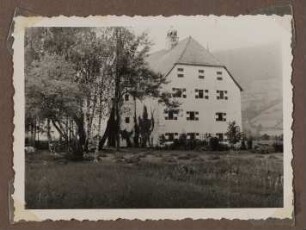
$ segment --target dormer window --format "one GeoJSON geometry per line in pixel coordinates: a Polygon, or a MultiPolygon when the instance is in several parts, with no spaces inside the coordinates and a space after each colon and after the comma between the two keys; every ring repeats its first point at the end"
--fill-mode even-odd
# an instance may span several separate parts
{"type": "Polygon", "coordinates": [[[217,80],[223,80],[222,71],[217,71],[217,80]]]}

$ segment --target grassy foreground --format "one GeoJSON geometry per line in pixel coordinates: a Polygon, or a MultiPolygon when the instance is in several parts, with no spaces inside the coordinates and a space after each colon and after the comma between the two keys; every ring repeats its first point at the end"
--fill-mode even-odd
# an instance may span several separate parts
{"type": "Polygon", "coordinates": [[[47,151],[26,155],[26,175],[25,192],[27,208],[37,209],[106,208],[193,208],[256,207],[281,207],[283,203],[282,177],[283,173],[283,153],[278,153],[263,155],[246,152],[226,152],[218,153],[187,151],[155,151],[143,152],[131,153],[127,151],[120,153],[100,153],[100,162],[96,163],[91,161],[77,162],[72,162],[61,159],[55,159],[47,151]]]}

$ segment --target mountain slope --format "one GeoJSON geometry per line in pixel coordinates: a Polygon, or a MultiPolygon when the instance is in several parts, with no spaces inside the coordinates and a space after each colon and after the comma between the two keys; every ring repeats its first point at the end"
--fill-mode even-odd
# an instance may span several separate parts
{"type": "Polygon", "coordinates": [[[260,130],[260,134],[267,133],[282,133],[282,125],[276,129],[276,124],[282,124],[283,117],[282,114],[282,79],[281,50],[279,44],[267,44],[266,46],[243,48],[234,50],[214,52],[214,54],[229,70],[243,88],[242,97],[242,105],[243,127],[244,131],[250,131],[255,134],[260,130]]]}

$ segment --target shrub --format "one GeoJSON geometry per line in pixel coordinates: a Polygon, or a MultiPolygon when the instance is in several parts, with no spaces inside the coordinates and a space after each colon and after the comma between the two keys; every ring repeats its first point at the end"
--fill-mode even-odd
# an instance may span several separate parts
{"type": "Polygon", "coordinates": [[[277,152],[283,152],[283,143],[281,142],[274,142],[273,145],[274,151],[277,152]]]}
{"type": "Polygon", "coordinates": [[[206,140],[191,139],[187,139],[187,135],[185,133],[181,133],[183,134],[180,134],[179,138],[172,141],[166,141],[164,135],[161,135],[159,139],[160,140],[160,144],[164,146],[160,146],[156,149],[164,149],[169,150],[167,149],[174,150],[210,150],[208,141],[206,140]]]}
{"type": "Polygon", "coordinates": [[[48,141],[43,141],[45,140],[41,141],[35,141],[35,147],[40,150],[48,150],[49,149],[49,145],[48,141]]]}
{"type": "Polygon", "coordinates": [[[253,139],[250,137],[247,141],[247,147],[248,149],[252,149],[253,147],[253,139]]]}
{"type": "Polygon", "coordinates": [[[209,139],[209,144],[210,150],[215,151],[219,150],[219,139],[217,137],[213,137],[209,139]]]}
{"type": "Polygon", "coordinates": [[[220,156],[212,156],[208,158],[211,160],[217,160],[221,159],[220,156]]]}
{"type": "Polygon", "coordinates": [[[226,135],[228,138],[228,140],[232,147],[241,140],[242,136],[243,136],[243,134],[240,130],[240,128],[236,123],[234,120],[233,122],[229,122],[228,127],[226,134],[226,135]]]}
{"type": "Polygon", "coordinates": [[[229,146],[225,144],[219,143],[217,149],[219,151],[225,151],[229,150],[229,146]]]}
{"type": "Polygon", "coordinates": [[[183,137],[178,139],[177,139],[173,141],[173,143],[170,147],[170,149],[175,150],[195,150],[195,149],[199,150],[204,146],[208,144],[206,143],[208,142],[195,139],[189,140],[183,137]]]}
{"type": "Polygon", "coordinates": [[[191,159],[191,155],[185,154],[187,155],[184,155],[178,156],[178,159],[181,160],[187,160],[191,159]]]}
{"type": "Polygon", "coordinates": [[[241,143],[240,149],[242,150],[246,150],[246,146],[244,138],[243,140],[242,138],[241,143]]]}
{"type": "Polygon", "coordinates": [[[164,144],[166,141],[165,135],[163,134],[159,136],[159,140],[160,144],[164,144]]]}

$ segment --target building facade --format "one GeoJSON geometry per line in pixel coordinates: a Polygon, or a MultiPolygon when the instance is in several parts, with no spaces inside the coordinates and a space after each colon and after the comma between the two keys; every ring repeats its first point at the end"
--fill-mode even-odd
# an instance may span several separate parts
{"type": "Polygon", "coordinates": [[[156,100],[148,98],[142,101],[135,101],[128,95],[124,98],[125,102],[123,108],[122,130],[133,131],[134,125],[135,110],[136,111],[136,117],[142,116],[144,104],[147,107],[149,118],[154,120],[154,128],[150,136],[150,143],[158,146],[162,135],[169,141],[179,138],[180,134],[185,134],[188,139],[198,139],[202,140],[210,136],[215,136],[222,140],[226,139],[226,133],[229,122],[235,121],[238,126],[242,129],[241,113],[241,93],[242,89],[225,66],[221,63],[207,50],[194,39],[191,36],[178,42],[177,34],[172,32],[168,34],[168,49],[162,50],[154,53],[149,56],[147,61],[151,69],[166,76],[168,83],[164,85],[162,91],[171,93],[173,100],[177,100],[180,104],[178,108],[173,109],[169,109],[163,105],[159,104],[156,100]]]}

